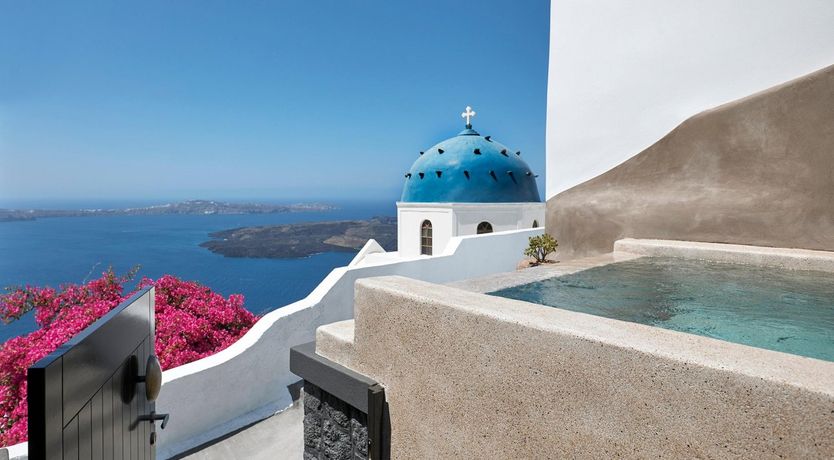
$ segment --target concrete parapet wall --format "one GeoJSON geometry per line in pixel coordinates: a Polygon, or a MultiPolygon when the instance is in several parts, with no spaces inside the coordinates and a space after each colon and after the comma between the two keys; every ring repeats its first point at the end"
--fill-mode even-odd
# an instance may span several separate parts
{"type": "Polygon", "coordinates": [[[354,281],[364,277],[397,274],[434,282],[447,282],[504,271],[514,270],[530,237],[541,234],[544,229],[527,229],[482,235],[452,238],[443,255],[428,258],[420,257],[409,260],[398,259],[372,266],[341,267],[334,270],[304,299],[271,312],[260,319],[246,335],[233,345],[218,354],[163,372],[163,387],[157,402],[157,412],[172,414],[166,430],[159,430],[158,458],[166,458],[188,450],[287,408],[293,403],[288,387],[300,379],[289,372],[289,347],[313,340],[317,326],[353,317],[354,281]]]}
{"type": "Polygon", "coordinates": [[[731,263],[739,263],[780,268],[792,270],[814,270],[828,272],[834,272],[834,252],[798,249],[761,247],[757,246],[666,240],[625,239],[614,242],[614,253],[626,253],[643,256],[668,257],[680,257],[731,263]]]}
{"type": "Polygon", "coordinates": [[[357,281],[353,347],[341,343],[350,338],[343,323],[331,341],[327,325],[319,330],[321,345],[316,352],[383,383],[390,411],[392,457],[397,458],[651,458],[832,458],[834,448],[834,363],[754,348],[713,339],[485,295],[399,277],[384,277],[357,281]]]}

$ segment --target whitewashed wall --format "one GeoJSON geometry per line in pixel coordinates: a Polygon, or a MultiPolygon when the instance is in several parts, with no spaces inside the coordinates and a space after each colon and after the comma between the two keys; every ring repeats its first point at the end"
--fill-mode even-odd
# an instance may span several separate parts
{"type": "Polygon", "coordinates": [[[398,252],[404,257],[415,257],[420,255],[420,238],[422,222],[427,219],[432,223],[433,254],[441,254],[453,235],[453,217],[451,209],[442,207],[415,206],[398,203],[397,219],[398,231],[398,252]]]}
{"type": "Polygon", "coordinates": [[[551,26],[547,124],[547,198],[604,172],[651,145],[687,118],[702,111],[798,77],[834,63],[834,0],[552,0],[551,5],[551,26]]]}
{"type": "Polygon", "coordinates": [[[432,282],[441,283],[515,269],[529,238],[542,233],[540,228],[453,238],[449,242],[444,255],[366,267],[341,267],[332,271],[313,292],[304,299],[269,313],[256,323],[248,333],[232,346],[218,354],[163,372],[163,386],[157,405],[157,412],[172,414],[169,424],[165,431],[159,431],[158,458],[166,458],[194,447],[284,409],[292,403],[287,387],[300,379],[289,372],[289,347],[313,340],[317,326],[353,317],[353,283],[360,278],[385,275],[401,275],[432,282]]]}
{"type": "Polygon", "coordinates": [[[486,221],[491,223],[495,232],[531,228],[534,220],[543,226],[545,215],[545,203],[412,203],[398,202],[398,250],[401,257],[416,257],[420,255],[420,226],[425,219],[429,219],[433,226],[433,255],[444,253],[451,237],[476,234],[477,226],[480,222],[486,221]]]}
{"type": "Polygon", "coordinates": [[[476,234],[478,224],[485,221],[490,223],[495,232],[527,228],[532,228],[535,220],[542,226],[545,215],[545,207],[543,203],[487,203],[478,205],[464,204],[452,204],[455,220],[455,235],[467,235],[476,234]]]}

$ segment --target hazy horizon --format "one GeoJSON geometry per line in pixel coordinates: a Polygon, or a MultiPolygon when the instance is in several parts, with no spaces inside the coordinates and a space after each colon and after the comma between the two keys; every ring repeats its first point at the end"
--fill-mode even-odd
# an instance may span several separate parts
{"type": "Polygon", "coordinates": [[[521,152],[539,178],[539,189],[544,197],[545,153],[544,149],[549,22],[549,2],[517,2],[494,0],[475,4],[431,1],[405,5],[388,2],[290,2],[255,4],[150,1],[135,5],[91,1],[50,4],[9,2],[0,4],[0,203],[107,200],[160,201],[192,198],[309,201],[337,197],[344,199],[399,198],[404,174],[421,151],[463,129],[460,113],[469,104],[478,112],[472,124],[478,130],[521,152]]]}
{"type": "Polygon", "coordinates": [[[245,204],[270,204],[281,205],[315,203],[328,204],[338,206],[348,204],[365,204],[392,203],[400,199],[398,194],[390,199],[386,197],[366,197],[350,198],[330,196],[289,197],[272,196],[258,197],[234,196],[183,196],[136,198],[132,197],[114,198],[98,198],[90,197],[68,198],[43,198],[10,200],[0,198],[0,209],[11,209],[24,210],[29,209],[52,210],[72,210],[98,208],[107,209],[116,209],[130,207],[141,207],[196,200],[201,200],[245,204]]]}

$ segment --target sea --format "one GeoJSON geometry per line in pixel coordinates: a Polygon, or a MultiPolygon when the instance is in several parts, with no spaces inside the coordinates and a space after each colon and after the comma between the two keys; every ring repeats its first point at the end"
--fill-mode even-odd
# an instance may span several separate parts
{"type": "MultiPolygon", "coordinates": [[[[120,275],[139,265],[137,280],[142,277],[157,278],[168,273],[186,280],[195,280],[223,295],[243,294],[248,310],[260,315],[289,304],[308,295],[332,269],[349,264],[356,252],[329,252],[298,259],[229,258],[214,253],[198,245],[210,239],[209,233],[233,228],[305,222],[370,218],[376,216],[394,216],[396,212],[394,200],[383,201],[339,202],[320,200],[336,206],[335,210],[268,214],[216,215],[96,216],[88,217],[44,218],[31,221],[0,222],[0,288],[28,285],[57,287],[64,283],[81,283],[98,277],[111,266],[120,275]]],[[[7,324],[0,323],[0,343],[36,329],[33,314],[7,324]]]]}

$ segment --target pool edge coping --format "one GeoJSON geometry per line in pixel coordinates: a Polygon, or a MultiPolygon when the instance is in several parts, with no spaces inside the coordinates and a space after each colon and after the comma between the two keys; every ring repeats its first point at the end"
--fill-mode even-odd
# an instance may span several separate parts
{"type": "Polygon", "coordinates": [[[789,270],[808,270],[834,273],[834,252],[803,249],[766,247],[760,246],[674,240],[624,238],[616,241],[612,252],[598,255],[550,263],[518,270],[462,280],[445,285],[473,292],[486,293],[501,290],[610,264],[645,257],[672,257],[778,268],[789,270]]]}
{"type": "Polygon", "coordinates": [[[834,273],[834,252],[794,248],[786,248],[720,243],[671,240],[626,238],[618,240],[614,243],[613,254],[621,254],[626,253],[641,256],[666,257],[674,257],[732,263],[795,270],[810,270],[834,273]]]}

